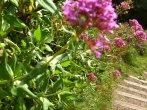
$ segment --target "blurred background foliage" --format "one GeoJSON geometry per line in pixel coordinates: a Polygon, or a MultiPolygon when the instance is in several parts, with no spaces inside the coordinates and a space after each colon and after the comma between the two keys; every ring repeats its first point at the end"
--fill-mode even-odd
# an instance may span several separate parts
{"type": "MultiPolygon", "coordinates": [[[[120,15],[118,18],[119,22],[125,22],[129,20],[130,19],[137,19],[139,22],[144,28],[145,29],[147,29],[147,7],[146,9],[147,5],[147,0],[133,0],[133,8],[129,10],[129,13],[128,14],[120,15]]],[[[113,3],[119,5],[117,4],[121,4],[119,3],[124,1],[122,0],[112,0],[113,3]]]]}

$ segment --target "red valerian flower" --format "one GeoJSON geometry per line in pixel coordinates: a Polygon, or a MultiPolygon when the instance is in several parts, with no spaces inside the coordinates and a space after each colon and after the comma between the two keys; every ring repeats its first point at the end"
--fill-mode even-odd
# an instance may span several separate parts
{"type": "Polygon", "coordinates": [[[97,78],[96,77],[93,73],[89,73],[88,75],[88,79],[91,81],[93,81],[97,78]]]}
{"type": "Polygon", "coordinates": [[[115,82],[117,78],[121,76],[121,73],[117,70],[115,70],[110,73],[109,74],[109,75],[113,75],[114,80],[115,82]]]}
{"type": "Polygon", "coordinates": [[[142,27],[136,19],[131,19],[133,20],[129,20],[129,25],[130,23],[131,27],[134,31],[139,31],[137,30],[142,31],[143,31],[143,28],[142,27]]]}
{"type": "Polygon", "coordinates": [[[146,33],[143,31],[137,31],[135,32],[134,33],[134,37],[142,42],[146,41],[146,33]]]}
{"type": "Polygon", "coordinates": [[[100,30],[105,31],[112,33],[113,33],[112,28],[116,28],[119,26],[116,23],[115,19],[117,18],[117,14],[115,12],[113,7],[112,6],[112,1],[110,0],[76,0],[78,1],[72,0],[66,0],[63,4],[62,8],[62,12],[64,17],[74,28],[78,26],[79,26],[84,30],[88,28],[89,27],[96,27],[100,30]]]}
{"type": "Polygon", "coordinates": [[[109,48],[110,41],[107,37],[106,35],[99,34],[97,38],[93,38],[93,39],[88,37],[86,34],[81,34],[81,36],[85,41],[88,46],[88,50],[89,48],[94,54],[96,58],[100,58],[102,54],[101,53],[101,52],[106,53],[108,53],[110,50],[110,46],[109,48]]]}
{"type": "Polygon", "coordinates": [[[130,6],[128,2],[124,1],[123,3],[122,1],[120,5],[122,9],[126,10],[130,9],[130,6]]]}
{"type": "Polygon", "coordinates": [[[118,37],[114,38],[114,42],[113,43],[116,47],[121,48],[125,46],[126,45],[124,41],[120,38],[116,38],[118,37]]]}

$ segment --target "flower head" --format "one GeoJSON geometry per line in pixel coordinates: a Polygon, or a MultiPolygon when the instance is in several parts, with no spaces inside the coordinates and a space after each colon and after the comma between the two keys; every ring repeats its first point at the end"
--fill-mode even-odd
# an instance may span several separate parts
{"type": "Polygon", "coordinates": [[[99,34],[97,38],[92,38],[94,39],[90,38],[92,39],[88,38],[89,37],[85,34],[81,34],[81,37],[84,38],[85,41],[88,46],[88,50],[89,48],[94,54],[96,58],[100,58],[102,54],[101,53],[101,52],[108,53],[110,51],[110,47],[109,46],[110,42],[106,35],[99,34]]]}
{"type": "Polygon", "coordinates": [[[66,20],[74,27],[79,26],[84,30],[88,28],[89,27],[96,27],[100,30],[109,32],[113,33],[112,28],[117,28],[118,26],[115,20],[117,17],[116,13],[114,12],[114,8],[112,6],[112,1],[110,0],[76,0],[78,1],[70,0],[66,0],[63,4],[62,8],[63,12],[63,15],[66,20]]]}
{"type": "Polygon", "coordinates": [[[126,45],[124,41],[120,38],[115,37],[117,38],[114,39],[114,43],[113,43],[116,47],[121,48],[125,46],[126,45]]]}
{"type": "Polygon", "coordinates": [[[142,42],[146,41],[146,33],[142,31],[137,31],[135,32],[134,33],[134,37],[142,42]]]}
{"type": "Polygon", "coordinates": [[[133,20],[129,20],[129,22],[131,26],[131,28],[135,31],[139,31],[137,30],[142,31],[143,31],[143,28],[142,27],[136,19],[131,19],[133,20]]]}
{"type": "Polygon", "coordinates": [[[121,73],[117,70],[115,70],[111,73],[116,77],[120,77],[121,75],[121,73]]]}
{"type": "Polygon", "coordinates": [[[134,45],[138,48],[142,48],[141,44],[137,43],[134,45]]]}
{"type": "Polygon", "coordinates": [[[115,82],[117,78],[121,76],[121,73],[117,70],[115,70],[110,73],[109,74],[109,75],[113,75],[114,79],[115,82]]]}
{"type": "Polygon", "coordinates": [[[132,37],[133,36],[129,35],[127,37],[128,40],[132,39],[132,37]]]}
{"type": "Polygon", "coordinates": [[[130,9],[130,6],[128,2],[124,1],[123,2],[122,1],[120,5],[122,9],[126,10],[130,9]]]}
{"type": "Polygon", "coordinates": [[[91,81],[93,81],[97,78],[96,77],[93,73],[89,73],[88,75],[88,79],[91,81]]]}

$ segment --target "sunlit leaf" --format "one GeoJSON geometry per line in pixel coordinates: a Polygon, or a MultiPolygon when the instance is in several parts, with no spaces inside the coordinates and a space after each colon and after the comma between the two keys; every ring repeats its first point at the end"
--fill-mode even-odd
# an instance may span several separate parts
{"type": "MultiPolygon", "coordinates": [[[[68,54],[65,53],[63,54],[61,54],[55,57],[49,64],[51,66],[55,65],[63,58],[68,54]]],[[[51,61],[49,60],[53,57],[51,56],[47,58],[47,61],[51,61]]]]}
{"type": "Polygon", "coordinates": [[[41,97],[40,100],[42,101],[43,105],[43,110],[48,110],[50,106],[54,106],[54,104],[52,103],[46,98],[41,97]]]}
{"type": "Polygon", "coordinates": [[[4,40],[11,46],[16,49],[19,53],[21,52],[20,48],[16,45],[18,44],[16,44],[12,41],[6,38],[4,40]]]}
{"type": "Polygon", "coordinates": [[[70,61],[64,61],[66,62],[62,62],[61,65],[61,66],[66,67],[70,65],[70,61]]]}
{"type": "Polygon", "coordinates": [[[27,27],[21,20],[10,13],[9,14],[3,15],[4,20],[8,23],[15,27],[22,28],[26,28],[27,27]]]}
{"type": "Polygon", "coordinates": [[[41,35],[40,24],[37,29],[36,31],[35,29],[34,35],[37,41],[39,42],[41,39],[41,35]]]}
{"type": "Polygon", "coordinates": [[[40,105],[36,105],[30,108],[32,109],[29,110],[41,110],[42,106],[40,105]]]}
{"type": "Polygon", "coordinates": [[[0,31],[0,36],[4,36],[6,33],[7,32],[0,31]]]}
{"type": "Polygon", "coordinates": [[[53,0],[37,0],[37,2],[45,8],[52,13],[54,13],[61,17],[61,16],[58,10],[57,9],[56,5],[54,4],[53,0]]]}
{"type": "Polygon", "coordinates": [[[21,44],[22,42],[21,46],[25,48],[27,44],[26,43],[24,40],[21,40],[21,44]]]}
{"type": "Polygon", "coordinates": [[[45,44],[45,49],[50,52],[53,51],[49,45],[45,44]]]}
{"type": "Polygon", "coordinates": [[[18,7],[18,0],[10,0],[10,1],[18,7]]]}
{"type": "Polygon", "coordinates": [[[59,99],[65,101],[70,100],[72,100],[77,101],[75,100],[80,101],[81,99],[77,97],[79,96],[75,94],[68,91],[64,91],[59,94],[58,95],[59,99]]]}

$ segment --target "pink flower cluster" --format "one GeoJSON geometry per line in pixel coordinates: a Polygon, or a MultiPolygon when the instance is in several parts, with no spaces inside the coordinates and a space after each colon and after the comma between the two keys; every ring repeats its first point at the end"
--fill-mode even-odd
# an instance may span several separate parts
{"type": "Polygon", "coordinates": [[[91,81],[93,81],[97,78],[96,77],[93,73],[89,73],[88,75],[88,79],[91,81]]]}
{"type": "Polygon", "coordinates": [[[83,37],[86,42],[87,46],[88,44],[88,49],[89,49],[94,53],[96,58],[100,58],[102,54],[100,53],[103,52],[108,53],[110,51],[110,47],[109,46],[110,42],[106,35],[99,34],[97,38],[92,39],[88,38],[88,36],[84,34],[83,33],[81,37],[83,37]]]}
{"type": "Polygon", "coordinates": [[[134,32],[134,37],[137,39],[142,42],[146,41],[146,33],[143,31],[138,31],[134,32]]]}
{"type": "Polygon", "coordinates": [[[145,33],[143,28],[142,27],[138,22],[136,19],[132,19],[134,20],[129,20],[129,22],[131,26],[132,30],[133,28],[134,33],[135,34],[133,34],[135,38],[142,42],[146,41],[146,33],[145,33]]]}
{"type": "Polygon", "coordinates": [[[126,0],[122,2],[118,5],[116,5],[116,12],[119,14],[127,14],[129,9],[131,9],[133,4],[132,0],[126,0]]]}
{"type": "Polygon", "coordinates": [[[137,43],[134,45],[138,48],[142,48],[141,44],[137,43]]]}
{"type": "Polygon", "coordinates": [[[66,20],[75,28],[76,26],[80,26],[83,31],[89,27],[96,27],[100,30],[109,32],[113,33],[112,29],[118,27],[115,20],[117,17],[116,13],[114,12],[114,8],[112,6],[112,1],[110,0],[76,0],[78,1],[72,0],[66,0],[63,4],[62,9],[63,11],[63,15],[66,20]]]}
{"type": "Polygon", "coordinates": [[[126,10],[130,9],[130,6],[128,2],[125,1],[120,3],[120,7],[124,10],[126,10]]]}
{"type": "Polygon", "coordinates": [[[136,19],[131,19],[133,20],[129,20],[129,24],[130,24],[132,29],[135,31],[139,30],[142,31],[143,31],[143,29],[141,25],[140,25],[136,19]]]}
{"type": "Polygon", "coordinates": [[[95,46],[99,48],[98,49],[101,51],[99,52],[104,52],[108,53],[110,50],[110,45],[109,47],[110,41],[107,37],[106,35],[99,34],[97,38],[97,40],[95,46]]]}
{"type": "Polygon", "coordinates": [[[118,37],[114,38],[114,42],[113,43],[116,47],[121,48],[125,46],[127,44],[120,38],[116,38],[118,37]]]}
{"type": "Polygon", "coordinates": [[[113,71],[110,73],[109,72],[110,76],[112,74],[114,78],[115,81],[119,76],[120,78],[121,74],[118,70],[115,70],[113,71]]]}

